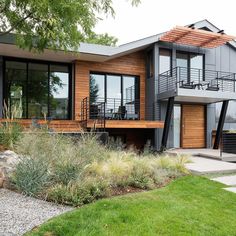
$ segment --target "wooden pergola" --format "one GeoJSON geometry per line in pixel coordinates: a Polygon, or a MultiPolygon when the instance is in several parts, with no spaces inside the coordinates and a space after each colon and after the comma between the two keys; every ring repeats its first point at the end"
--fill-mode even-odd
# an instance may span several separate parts
{"type": "Polygon", "coordinates": [[[197,29],[188,27],[176,26],[175,28],[165,33],[160,39],[161,41],[179,44],[191,46],[201,47],[204,48],[215,48],[225,44],[235,39],[236,39],[236,37],[227,35],[223,33],[216,33],[200,29],[197,29]]]}

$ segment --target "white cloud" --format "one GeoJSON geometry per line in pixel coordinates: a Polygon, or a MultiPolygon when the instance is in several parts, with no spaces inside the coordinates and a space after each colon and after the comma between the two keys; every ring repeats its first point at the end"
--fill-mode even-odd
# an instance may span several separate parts
{"type": "Polygon", "coordinates": [[[177,25],[183,26],[200,20],[207,19],[221,29],[224,29],[227,34],[234,35],[236,36],[236,0],[194,0],[142,0],[142,3],[137,7],[132,7],[128,1],[124,0],[114,0],[114,8],[116,12],[116,18],[109,17],[98,23],[95,30],[99,33],[108,33],[115,36],[119,39],[119,44],[125,43],[152,35],[169,30],[170,29],[177,25]]]}

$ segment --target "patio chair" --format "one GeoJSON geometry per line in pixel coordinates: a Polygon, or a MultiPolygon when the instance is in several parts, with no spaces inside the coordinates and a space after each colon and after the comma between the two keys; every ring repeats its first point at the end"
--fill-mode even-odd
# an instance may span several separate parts
{"type": "Polygon", "coordinates": [[[211,91],[219,91],[220,88],[218,83],[214,84],[213,85],[210,81],[207,85],[207,86],[206,90],[211,91]]]}
{"type": "Polygon", "coordinates": [[[179,85],[180,88],[191,89],[195,89],[196,87],[196,83],[195,85],[193,81],[187,81],[187,82],[183,80],[181,81],[180,82],[180,87],[179,85]]]}
{"type": "Polygon", "coordinates": [[[125,119],[126,115],[127,115],[127,111],[125,106],[119,106],[118,111],[114,113],[114,119],[122,120],[125,119]]]}

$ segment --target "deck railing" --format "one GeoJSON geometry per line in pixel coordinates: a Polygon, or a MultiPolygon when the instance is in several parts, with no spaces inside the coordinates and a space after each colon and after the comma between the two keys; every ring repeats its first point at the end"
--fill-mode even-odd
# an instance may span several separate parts
{"type": "Polygon", "coordinates": [[[140,100],[138,99],[129,99],[111,98],[91,97],[87,99],[89,99],[89,118],[92,119],[96,119],[97,116],[102,112],[106,120],[139,120],[140,118],[140,100]],[[102,111],[99,109],[98,105],[102,103],[103,104],[104,104],[102,111]]]}
{"type": "Polygon", "coordinates": [[[158,94],[170,91],[177,90],[178,88],[195,89],[212,91],[231,92],[236,92],[235,79],[235,73],[218,71],[210,70],[205,70],[192,68],[180,67],[176,67],[159,75],[158,81],[156,81],[157,86],[157,90],[158,94]]]}

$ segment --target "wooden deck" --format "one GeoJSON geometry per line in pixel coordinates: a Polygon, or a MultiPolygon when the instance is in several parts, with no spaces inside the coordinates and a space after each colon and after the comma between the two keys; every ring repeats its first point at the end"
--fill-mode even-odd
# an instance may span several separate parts
{"type": "MultiPolygon", "coordinates": [[[[164,126],[164,122],[160,121],[156,121],[136,120],[106,120],[105,123],[105,127],[108,129],[112,128],[121,129],[132,128],[137,129],[148,129],[163,128],[164,126]]],[[[56,132],[79,132],[84,131],[82,124],[80,121],[70,120],[53,120],[49,122],[49,128],[56,132]]],[[[18,122],[23,128],[27,129],[31,127],[32,125],[32,120],[30,119],[17,119],[13,122],[18,122]]],[[[99,124],[100,123],[95,124],[96,120],[89,120],[87,123],[87,128],[95,128],[93,127],[99,128],[104,127],[99,124]]],[[[47,124],[48,123],[44,120],[37,120],[37,123],[43,126],[47,124]]],[[[0,119],[0,123],[1,122],[7,121],[4,119],[0,119]]]]}
{"type": "MultiPolygon", "coordinates": [[[[138,120],[106,120],[105,123],[105,127],[108,128],[121,128],[119,129],[126,128],[131,128],[148,129],[163,128],[164,126],[164,122],[162,121],[156,121],[138,120]]],[[[96,120],[89,120],[87,124],[87,127],[90,128],[94,128],[95,121],[96,120]]],[[[97,124],[95,125],[98,129],[100,125],[100,124],[97,124]]]]}
{"type": "MultiPolygon", "coordinates": [[[[53,120],[49,122],[49,128],[56,132],[80,132],[84,129],[81,126],[79,121],[71,120],[53,120]]],[[[30,119],[15,119],[14,122],[16,122],[20,124],[23,128],[27,129],[31,127],[32,125],[32,120],[30,119]]],[[[47,123],[45,120],[37,120],[37,123],[43,126],[44,125],[48,124],[47,123]]],[[[2,122],[6,121],[6,119],[0,119],[0,122],[2,122]]]]}

